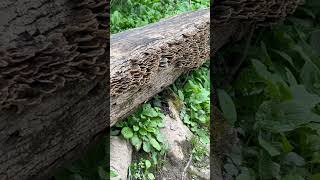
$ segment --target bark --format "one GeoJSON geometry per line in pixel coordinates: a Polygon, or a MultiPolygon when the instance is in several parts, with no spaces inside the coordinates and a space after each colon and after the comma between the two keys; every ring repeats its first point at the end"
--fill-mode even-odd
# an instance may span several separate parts
{"type": "Polygon", "coordinates": [[[108,48],[107,2],[99,0],[57,0],[53,1],[47,0],[5,0],[0,3],[0,146],[0,180],[14,180],[35,179],[45,177],[58,166],[84,152],[91,142],[105,130],[107,126],[106,120],[109,113],[108,89],[107,78],[109,74],[107,60],[108,48]]]}
{"type": "MultiPolygon", "coordinates": [[[[200,66],[209,58],[209,10],[201,10],[183,14],[143,27],[116,34],[111,37],[111,57],[109,70],[108,53],[108,5],[105,0],[2,0],[0,4],[0,133],[0,179],[13,180],[34,179],[44,177],[58,166],[74,157],[91,143],[93,139],[108,127],[123,119],[142,103],[146,101],[172,83],[183,73],[200,66]],[[110,85],[107,81],[110,74],[110,85]],[[111,98],[111,112],[109,104],[111,98]],[[106,121],[110,116],[110,122],[106,121]]],[[[213,37],[213,44],[214,53],[232,38],[239,38],[237,29],[244,26],[244,34],[247,28],[240,19],[245,16],[235,9],[236,14],[223,19],[223,23],[219,22],[219,26],[214,26],[213,37]]],[[[244,7],[245,12],[249,7],[244,7]]]]}
{"type": "Polygon", "coordinates": [[[111,36],[111,55],[110,70],[111,86],[110,90],[111,100],[111,126],[128,115],[142,103],[146,101],[166,87],[173,83],[181,74],[202,65],[205,61],[209,59],[209,24],[210,20],[209,9],[201,10],[181,14],[177,16],[163,20],[157,23],[116,34],[111,36]]]}

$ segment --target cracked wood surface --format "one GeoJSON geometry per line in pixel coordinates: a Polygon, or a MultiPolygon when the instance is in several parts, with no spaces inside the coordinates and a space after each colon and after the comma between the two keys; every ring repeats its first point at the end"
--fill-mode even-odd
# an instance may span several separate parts
{"type": "Polygon", "coordinates": [[[142,103],[146,101],[166,87],[173,83],[181,74],[202,65],[205,61],[209,59],[209,35],[210,13],[208,9],[180,14],[174,17],[168,18],[156,23],[142,27],[122,32],[111,36],[111,52],[110,71],[111,85],[110,89],[111,101],[111,126],[120,120],[124,118],[138,106],[142,103]]]}
{"type": "Polygon", "coordinates": [[[109,113],[109,107],[107,83],[108,67],[108,24],[106,20],[109,16],[107,12],[108,5],[106,0],[57,0],[53,1],[43,0],[1,0],[0,5],[0,180],[19,180],[45,178],[56,168],[76,157],[80,157],[78,153],[83,153],[90,143],[105,130],[107,126],[106,119],[109,113]]]}

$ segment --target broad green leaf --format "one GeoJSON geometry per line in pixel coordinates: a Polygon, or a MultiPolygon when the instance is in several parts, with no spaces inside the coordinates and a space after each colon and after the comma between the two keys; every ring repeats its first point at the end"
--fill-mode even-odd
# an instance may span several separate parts
{"type": "Polygon", "coordinates": [[[294,175],[290,174],[291,175],[286,175],[286,176],[281,179],[283,180],[306,180],[304,178],[298,175],[294,175]]]}
{"type": "Polygon", "coordinates": [[[237,114],[235,106],[232,99],[224,90],[220,89],[218,89],[217,92],[219,100],[219,104],[225,117],[229,122],[233,126],[237,119],[237,114]]]}
{"type": "Polygon", "coordinates": [[[150,142],[150,143],[156,150],[160,151],[161,150],[161,146],[156,139],[153,138],[149,138],[150,142]]]}
{"type": "Polygon", "coordinates": [[[151,151],[151,147],[149,142],[148,141],[144,141],[143,144],[143,150],[148,153],[151,151]]]}
{"type": "Polygon", "coordinates": [[[159,141],[161,143],[165,142],[164,141],[164,139],[161,133],[159,131],[157,134],[156,132],[156,137],[157,141],[159,141]]]}
{"type": "Polygon", "coordinates": [[[293,166],[291,165],[300,166],[304,166],[306,163],[303,157],[302,157],[296,153],[295,152],[291,152],[287,154],[284,158],[285,163],[288,163],[286,164],[293,166]]]}
{"type": "Polygon", "coordinates": [[[142,143],[142,141],[135,133],[131,139],[131,142],[132,144],[136,149],[138,152],[140,150],[142,143]]]}
{"type": "Polygon", "coordinates": [[[122,127],[121,134],[122,134],[124,138],[129,139],[133,137],[133,133],[132,129],[128,127],[124,127],[123,129],[122,127]]]}
{"type": "Polygon", "coordinates": [[[152,108],[150,104],[144,104],[143,107],[142,115],[143,114],[146,116],[152,117],[156,117],[158,116],[158,112],[153,108],[152,108]]]}
{"type": "Polygon", "coordinates": [[[259,108],[258,112],[256,114],[256,119],[258,123],[257,125],[261,128],[275,132],[286,132],[291,131],[298,128],[307,123],[314,121],[319,121],[320,117],[311,112],[309,108],[302,104],[297,101],[287,101],[280,103],[276,103],[268,101],[262,104],[259,108]]]}
{"type": "Polygon", "coordinates": [[[291,87],[291,90],[294,100],[300,103],[308,109],[310,110],[312,108],[317,104],[320,103],[320,96],[315,94],[309,93],[305,88],[303,85],[299,85],[291,87]]]}
{"type": "Polygon", "coordinates": [[[254,180],[256,179],[253,171],[252,170],[252,169],[245,168],[241,168],[241,172],[236,178],[236,180],[254,180]]]}
{"type": "Polygon", "coordinates": [[[320,87],[316,85],[319,84],[320,80],[320,72],[313,66],[309,63],[305,63],[301,71],[300,76],[305,86],[309,91],[318,94],[316,95],[320,95],[320,87]]]}
{"type": "Polygon", "coordinates": [[[309,55],[305,53],[305,49],[304,49],[301,47],[297,45],[293,47],[293,51],[294,50],[299,53],[302,58],[308,63],[309,63],[315,68],[317,72],[320,72],[320,65],[319,56],[316,60],[314,57],[310,57],[309,55]]]}
{"type": "Polygon", "coordinates": [[[263,179],[270,179],[274,178],[278,179],[280,175],[280,165],[277,163],[273,162],[269,154],[265,154],[267,153],[261,150],[258,162],[258,175],[263,179]]]}
{"type": "Polygon", "coordinates": [[[138,131],[139,130],[139,126],[133,125],[133,129],[134,131],[138,131]]]}
{"type": "Polygon", "coordinates": [[[145,128],[140,128],[139,131],[140,134],[144,136],[148,134],[148,133],[145,128]]]}
{"type": "Polygon", "coordinates": [[[150,180],[154,180],[155,178],[155,177],[152,173],[148,173],[148,177],[150,180]]]}
{"type": "Polygon", "coordinates": [[[316,174],[311,175],[309,179],[307,180],[320,180],[320,173],[316,173],[316,174]]]}
{"type": "Polygon", "coordinates": [[[258,136],[258,138],[260,146],[264,148],[270,155],[271,156],[273,157],[274,156],[280,155],[280,153],[278,149],[277,149],[270,143],[265,140],[260,136],[258,136]]]}
{"type": "Polygon", "coordinates": [[[151,166],[151,162],[149,160],[145,160],[146,169],[149,169],[151,166]]]}

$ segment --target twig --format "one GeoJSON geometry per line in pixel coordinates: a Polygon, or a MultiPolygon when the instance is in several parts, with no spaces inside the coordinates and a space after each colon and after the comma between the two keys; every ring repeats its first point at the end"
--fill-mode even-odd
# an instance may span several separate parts
{"type": "Polygon", "coordinates": [[[192,152],[191,154],[186,166],[185,166],[184,170],[182,174],[182,180],[184,180],[185,175],[188,168],[189,167],[192,160],[192,155],[193,157],[192,152]]]}

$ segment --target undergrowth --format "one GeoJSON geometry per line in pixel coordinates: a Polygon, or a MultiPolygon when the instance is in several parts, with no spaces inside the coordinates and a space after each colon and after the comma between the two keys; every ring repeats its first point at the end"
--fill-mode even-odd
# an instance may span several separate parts
{"type": "MultiPolygon", "coordinates": [[[[276,26],[271,29],[262,29],[254,38],[247,57],[234,81],[230,85],[218,91],[220,107],[228,120],[238,130],[241,146],[235,147],[225,162],[224,169],[226,176],[241,180],[267,180],[271,179],[282,180],[320,180],[320,31],[319,16],[320,5],[319,1],[310,0],[305,6],[299,8],[294,16],[290,17],[284,24],[276,26]]],[[[229,48],[221,54],[225,61],[233,55],[243,51],[243,42],[229,48]]]]}
{"type": "Polygon", "coordinates": [[[209,0],[149,0],[111,0],[111,33],[116,33],[128,29],[138,27],[155,22],[163,18],[175,15],[184,12],[209,7],[209,0]]]}

